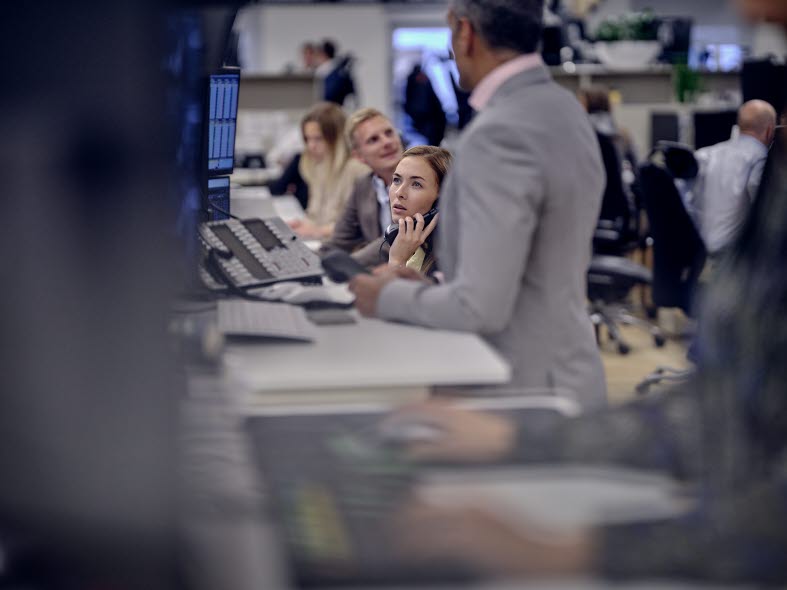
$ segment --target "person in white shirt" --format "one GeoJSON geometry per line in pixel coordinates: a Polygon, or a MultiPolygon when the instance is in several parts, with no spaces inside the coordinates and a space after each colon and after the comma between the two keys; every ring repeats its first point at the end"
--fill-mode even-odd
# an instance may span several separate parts
{"type": "Polygon", "coordinates": [[[708,252],[712,257],[720,255],[729,246],[738,233],[745,220],[758,189],[769,147],[774,137],[776,121],[776,110],[767,102],[760,100],[751,100],[742,105],[738,112],[738,136],[724,142],[698,150],[695,155],[699,165],[699,173],[693,191],[690,207],[708,252]]]}

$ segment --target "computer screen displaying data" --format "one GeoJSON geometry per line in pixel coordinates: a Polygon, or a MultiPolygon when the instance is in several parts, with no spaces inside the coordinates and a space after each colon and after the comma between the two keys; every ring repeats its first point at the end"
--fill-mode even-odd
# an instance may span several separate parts
{"type": "Polygon", "coordinates": [[[240,77],[240,73],[223,73],[211,75],[210,80],[208,146],[208,173],[213,176],[229,174],[233,171],[234,163],[234,151],[240,77]]]}

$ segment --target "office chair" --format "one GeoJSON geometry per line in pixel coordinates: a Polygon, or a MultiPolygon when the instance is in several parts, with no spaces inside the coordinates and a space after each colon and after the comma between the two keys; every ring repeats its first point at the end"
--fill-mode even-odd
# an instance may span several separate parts
{"type": "Polygon", "coordinates": [[[636,325],[648,330],[657,346],[663,346],[665,340],[658,327],[633,315],[625,302],[631,290],[637,285],[650,285],[651,273],[647,268],[627,258],[627,254],[639,245],[639,227],[636,221],[637,216],[624,190],[619,156],[611,136],[599,133],[597,135],[607,176],[607,180],[600,214],[593,240],[593,256],[587,276],[587,294],[590,302],[589,311],[596,333],[596,338],[600,343],[600,326],[605,325],[610,340],[616,342],[619,354],[627,354],[630,350],[629,344],[622,339],[619,329],[620,324],[636,325]]]}
{"type": "Polygon", "coordinates": [[[706,255],[704,244],[684,205],[675,183],[676,179],[692,180],[698,175],[698,165],[691,149],[684,145],[672,142],[659,142],[652,151],[646,163],[640,167],[640,180],[649,226],[649,231],[653,241],[653,257],[654,261],[652,295],[655,307],[678,307],[691,316],[699,276],[704,266],[706,255]]]}
{"type": "MultiPolygon", "coordinates": [[[[678,307],[690,317],[694,315],[694,304],[697,294],[697,281],[705,263],[706,253],[702,239],[687,212],[675,183],[676,179],[692,180],[697,176],[699,169],[692,150],[687,146],[672,142],[659,142],[650,154],[647,162],[640,169],[640,180],[653,243],[653,254],[654,264],[652,290],[653,303],[657,307],[678,307]]],[[[646,393],[650,387],[663,381],[683,381],[693,373],[694,369],[677,370],[666,367],[659,367],[635,387],[639,394],[646,393]]]]}
{"type": "Polygon", "coordinates": [[[606,183],[599,217],[593,239],[593,254],[620,256],[635,248],[638,242],[638,227],[636,223],[636,215],[625,191],[622,176],[622,168],[616,145],[612,136],[597,132],[597,136],[606,174],[606,183]]]}

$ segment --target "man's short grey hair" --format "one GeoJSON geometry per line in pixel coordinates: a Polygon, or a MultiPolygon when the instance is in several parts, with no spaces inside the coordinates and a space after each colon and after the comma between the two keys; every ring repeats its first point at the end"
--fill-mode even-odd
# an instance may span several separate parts
{"type": "Polygon", "coordinates": [[[541,39],[544,0],[451,0],[450,9],[457,18],[466,17],[480,35],[492,49],[502,49],[513,50],[521,54],[537,52],[541,39]]]}

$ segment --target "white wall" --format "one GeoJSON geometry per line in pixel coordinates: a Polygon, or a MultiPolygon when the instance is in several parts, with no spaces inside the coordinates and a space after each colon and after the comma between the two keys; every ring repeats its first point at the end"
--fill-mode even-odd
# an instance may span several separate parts
{"type": "Polygon", "coordinates": [[[771,54],[783,58],[787,57],[787,37],[780,26],[763,24],[756,27],[753,38],[752,49],[753,56],[765,56],[771,54]]]}
{"type": "Polygon", "coordinates": [[[445,7],[433,4],[426,7],[389,4],[385,5],[330,4],[326,5],[302,5],[284,6],[280,5],[252,6],[241,10],[235,27],[241,34],[240,48],[241,58],[245,71],[252,73],[282,73],[288,65],[300,66],[300,47],[303,42],[330,38],[338,42],[340,53],[351,52],[356,58],[355,79],[363,106],[371,106],[389,113],[391,105],[391,34],[394,26],[426,26],[445,25],[445,7]]]}
{"type": "Polygon", "coordinates": [[[337,42],[340,53],[351,52],[356,58],[354,71],[357,89],[363,104],[388,111],[389,59],[390,37],[382,5],[330,5],[326,6],[301,5],[297,6],[257,6],[244,10],[242,36],[250,36],[248,62],[246,71],[258,73],[282,73],[288,65],[300,66],[300,47],[306,41],[317,41],[329,37],[337,42]]]}

